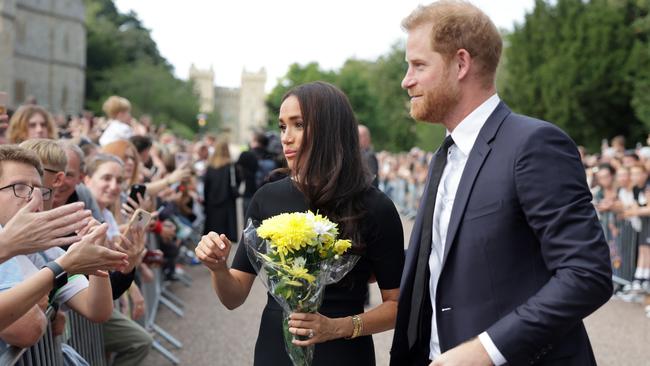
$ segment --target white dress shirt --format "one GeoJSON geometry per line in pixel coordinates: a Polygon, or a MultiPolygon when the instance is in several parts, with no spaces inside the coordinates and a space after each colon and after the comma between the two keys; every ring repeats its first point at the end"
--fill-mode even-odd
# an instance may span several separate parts
{"type": "MultiPolygon", "coordinates": [[[[451,133],[454,144],[448,150],[447,163],[444,169],[437,191],[433,217],[432,234],[432,247],[429,259],[430,279],[429,284],[433,314],[431,322],[430,352],[429,357],[432,361],[441,353],[440,348],[436,315],[436,290],[442,267],[442,261],[444,253],[448,227],[457,190],[469,155],[481,129],[500,101],[498,95],[494,94],[459,123],[451,133]]],[[[496,347],[487,333],[484,332],[478,337],[490,356],[494,364],[498,366],[507,362],[496,347]]],[[[441,311],[450,311],[453,309],[441,309],[441,311]]]]}

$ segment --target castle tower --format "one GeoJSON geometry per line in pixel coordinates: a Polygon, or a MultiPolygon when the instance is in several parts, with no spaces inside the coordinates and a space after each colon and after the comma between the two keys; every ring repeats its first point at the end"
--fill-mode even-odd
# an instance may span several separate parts
{"type": "Polygon", "coordinates": [[[266,96],[265,89],[265,85],[267,77],[265,69],[263,68],[258,72],[249,72],[243,70],[241,78],[239,124],[238,133],[234,137],[237,142],[244,143],[249,141],[252,131],[266,127],[267,121],[267,109],[265,103],[266,96]]]}
{"type": "Polygon", "coordinates": [[[214,72],[211,65],[210,70],[200,70],[193,64],[190,66],[189,77],[194,83],[195,90],[199,95],[199,111],[202,113],[210,113],[214,111],[214,102],[215,98],[214,85],[214,72]]]}

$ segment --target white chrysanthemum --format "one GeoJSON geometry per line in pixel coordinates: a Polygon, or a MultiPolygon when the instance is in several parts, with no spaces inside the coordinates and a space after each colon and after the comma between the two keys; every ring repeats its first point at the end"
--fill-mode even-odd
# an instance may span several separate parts
{"type": "Polygon", "coordinates": [[[304,257],[300,256],[295,258],[294,259],[293,264],[293,268],[304,268],[305,264],[306,264],[306,260],[304,257]]]}

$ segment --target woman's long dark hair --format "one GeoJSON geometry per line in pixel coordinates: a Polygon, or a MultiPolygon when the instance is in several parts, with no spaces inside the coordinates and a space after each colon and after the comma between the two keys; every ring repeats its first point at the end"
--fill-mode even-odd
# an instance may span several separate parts
{"type": "Polygon", "coordinates": [[[302,142],[297,155],[292,174],[295,178],[294,183],[306,198],[310,209],[317,210],[339,224],[341,238],[350,238],[353,242],[355,251],[360,251],[365,247],[358,229],[358,224],[365,211],[362,201],[363,194],[370,186],[369,174],[362,160],[359,146],[358,125],[349,101],[345,94],[333,85],[323,82],[314,82],[294,87],[283,96],[282,101],[294,95],[299,102],[304,126],[302,142]]]}

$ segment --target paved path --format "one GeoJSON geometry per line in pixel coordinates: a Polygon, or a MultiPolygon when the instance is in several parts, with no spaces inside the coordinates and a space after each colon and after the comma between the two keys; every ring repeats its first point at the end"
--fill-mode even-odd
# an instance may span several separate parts
{"type": "MultiPolygon", "coordinates": [[[[179,339],[184,345],[183,349],[173,351],[180,359],[182,365],[218,365],[239,366],[252,365],[252,358],[261,312],[266,301],[266,294],[262,285],[257,280],[245,304],[233,311],[227,310],[218,300],[211,289],[209,273],[202,266],[187,268],[194,279],[193,287],[189,288],[175,282],[171,288],[180,297],[186,301],[187,307],[185,318],[181,319],[162,306],[159,312],[157,323],[179,339]]],[[[627,303],[613,299],[585,321],[596,356],[599,365],[611,366],[650,365],[650,319],[646,318],[641,305],[627,303]]],[[[378,366],[388,365],[388,354],[392,337],[391,331],[374,336],[378,366]]],[[[153,350],[144,365],[150,366],[167,365],[171,364],[153,350]]],[[[374,286],[370,305],[376,305],[380,300],[378,291],[374,286]]],[[[405,221],[405,231],[410,233],[410,223],[405,221]]],[[[171,345],[165,344],[172,350],[171,345]]]]}

